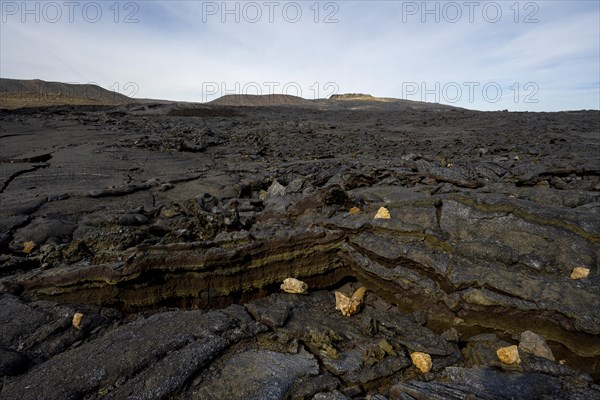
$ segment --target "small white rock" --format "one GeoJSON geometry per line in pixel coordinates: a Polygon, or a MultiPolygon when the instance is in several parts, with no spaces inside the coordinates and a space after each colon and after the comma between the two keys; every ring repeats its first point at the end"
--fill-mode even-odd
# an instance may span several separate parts
{"type": "Polygon", "coordinates": [[[515,345],[500,348],[496,351],[498,359],[503,363],[508,365],[519,364],[521,362],[518,351],[518,347],[515,345]]]}
{"type": "Polygon", "coordinates": [[[286,278],[281,285],[280,288],[284,291],[288,293],[299,294],[307,294],[308,286],[306,283],[295,278],[286,278]]]}
{"type": "Polygon", "coordinates": [[[574,268],[570,276],[570,278],[574,280],[586,278],[589,276],[590,270],[587,268],[581,267],[578,267],[574,268]]]}
{"type": "Polygon", "coordinates": [[[432,366],[432,360],[430,355],[426,353],[420,352],[414,352],[410,354],[410,356],[413,363],[423,374],[427,373],[431,370],[432,366]]]}
{"type": "Polygon", "coordinates": [[[78,312],[74,314],[72,320],[72,326],[77,329],[79,330],[81,326],[82,318],[83,320],[84,314],[82,313],[78,312]]]}
{"type": "Polygon", "coordinates": [[[388,209],[384,207],[380,207],[377,213],[374,217],[376,219],[390,219],[391,217],[390,213],[388,209]]]}
{"type": "Polygon", "coordinates": [[[340,310],[343,316],[351,316],[358,312],[361,306],[367,289],[363,287],[358,288],[350,298],[344,294],[340,292],[335,292],[336,302],[336,310],[340,310]]]}
{"type": "Polygon", "coordinates": [[[286,188],[282,185],[276,180],[275,179],[269,188],[268,187],[267,194],[267,198],[271,198],[284,196],[286,193],[286,188]]]}

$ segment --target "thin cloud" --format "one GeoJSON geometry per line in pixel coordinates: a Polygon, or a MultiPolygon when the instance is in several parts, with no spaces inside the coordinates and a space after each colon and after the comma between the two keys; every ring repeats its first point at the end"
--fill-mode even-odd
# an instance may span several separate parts
{"type": "MultiPolygon", "coordinates": [[[[409,98],[450,102],[440,89],[461,86],[464,92],[454,104],[475,109],[549,110],[597,108],[600,95],[598,86],[600,21],[599,2],[536,2],[537,10],[525,8],[530,2],[519,2],[519,21],[515,22],[511,2],[500,2],[504,17],[495,23],[487,22],[479,9],[470,22],[464,8],[462,18],[452,24],[443,18],[437,24],[433,15],[407,14],[408,6],[421,6],[422,2],[335,2],[336,8],[325,9],[327,2],[318,3],[318,16],[313,2],[300,2],[303,14],[298,22],[292,23],[280,12],[288,2],[280,2],[270,23],[266,7],[261,9],[262,15],[256,24],[244,20],[244,14],[236,24],[233,14],[206,14],[207,7],[221,6],[222,2],[154,1],[134,3],[140,6],[134,17],[139,23],[124,23],[126,2],[120,2],[119,23],[115,23],[106,2],[103,18],[93,25],[80,18],[72,23],[63,19],[55,23],[21,23],[20,19],[7,16],[1,27],[0,67],[2,76],[65,81],[92,81],[107,87],[134,82],[140,87],[136,97],[205,101],[207,84],[218,84],[216,96],[257,83],[266,91],[274,88],[264,83],[277,82],[276,92],[298,84],[304,97],[322,97],[331,93],[331,82],[342,92],[362,91],[381,96],[408,98],[406,86],[417,85],[420,90],[409,98]],[[537,103],[515,101],[514,91],[532,82],[538,85],[537,103]],[[482,87],[495,84],[502,88],[502,95],[494,103],[481,94],[482,87]],[[470,82],[479,83],[474,100],[467,97],[470,82]],[[538,23],[525,24],[522,20],[534,10],[538,23]],[[324,23],[324,19],[333,11],[338,23],[324,23]],[[427,91],[440,86],[437,96],[425,96],[427,91]]],[[[228,2],[228,10],[235,9],[236,3],[228,2]]],[[[249,3],[239,2],[238,10],[249,3]]]]}

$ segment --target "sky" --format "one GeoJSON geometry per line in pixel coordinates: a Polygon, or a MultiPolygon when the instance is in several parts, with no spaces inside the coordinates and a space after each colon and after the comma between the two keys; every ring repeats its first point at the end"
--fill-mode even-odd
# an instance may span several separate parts
{"type": "Polygon", "coordinates": [[[375,96],[444,103],[477,110],[550,111],[600,109],[600,1],[515,1],[230,1],[53,1],[31,2],[0,0],[0,76],[5,78],[30,79],[76,83],[94,83],[133,97],[205,102],[227,94],[292,94],[309,99],[324,98],[337,93],[367,93],[375,96]]]}

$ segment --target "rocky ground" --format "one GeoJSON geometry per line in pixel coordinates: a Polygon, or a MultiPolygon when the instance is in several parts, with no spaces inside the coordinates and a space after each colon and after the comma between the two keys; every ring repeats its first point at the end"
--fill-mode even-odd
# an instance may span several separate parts
{"type": "Polygon", "coordinates": [[[280,106],[248,107],[151,105],[108,106],[69,106],[0,111],[0,399],[377,399],[600,399],[600,111],[552,113],[486,113],[463,110],[391,110],[280,106]],[[361,286],[369,289],[356,315],[344,316],[336,308],[336,291],[350,295],[361,286]],[[279,284],[290,276],[308,283],[308,294],[283,293],[279,284]]]}

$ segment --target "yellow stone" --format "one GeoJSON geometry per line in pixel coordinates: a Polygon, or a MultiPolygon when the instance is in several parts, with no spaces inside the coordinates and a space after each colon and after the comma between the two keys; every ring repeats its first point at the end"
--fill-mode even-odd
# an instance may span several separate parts
{"type": "Polygon", "coordinates": [[[377,213],[374,218],[377,219],[390,219],[391,217],[388,209],[384,207],[380,207],[377,213]]]}
{"type": "Polygon", "coordinates": [[[432,366],[432,360],[430,355],[426,353],[420,352],[414,352],[410,354],[410,356],[413,363],[422,373],[427,373],[431,370],[432,366]]]}
{"type": "Polygon", "coordinates": [[[30,254],[35,248],[36,247],[36,243],[32,241],[28,241],[23,244],[23,252],[26,254],[30,254]]]}
{"type": "Polygon", "coordinates": [[[496,351],[498,358],[502,363],[510,365],[515,364],[520,364],[521,361],[519,356],[518,349],[516,345],[509,346],[500,348],[496,351]]]}
{"type": "Polygon", "coordinates": [[[366,293],[366,287],[361,287],[355,291],[353,295],[351,300],[354,301],[362,302],[366,293]]]}
{"type": "Polygon", "coordinates": [[[82,320],[85,314],[78,312],[73,315],[72,322],[73,327],[79,330],[81,325],[82,320]]]}
{"type": "Polygon", "coordinates": [[[351,298],[340,292],[335,291],[336,305],[336,310],[340,310],[345,317],[347,313],[347,309],[349,311],[351,298]]]}
{"type": "Polygon", "coordinates": [[[587,268],[581,267],[577,267],[575,268],[574,268],[570,276],[570,278],[575,280],[579,279],[586,278],[589,276],[590,270],[587,268]]]}
{"type": "Polygon", "coordinates": [[[306,294],[308,289],[308,285],[306,283],[295,278],[286,278],[281,285],[280,288],[284,291],[288,293],[299,294],[306,294]]]}
{"type": "Polygon", "coordinates": [[[367,289],[364,287],[360,287],[362,288],[357,289],[353,295],[349,297],[344,294],[340,292],[335,292],[336,300],[336,310],[340,310],[343,316],[351,316],[358,312],[362,303],[367,289]]]}
{"type": "Polygon", "coordinates": [[[361,210],[357,207],[353,207],[349,210],[349,214],[354,215],[360,214],[361,210]]]}

